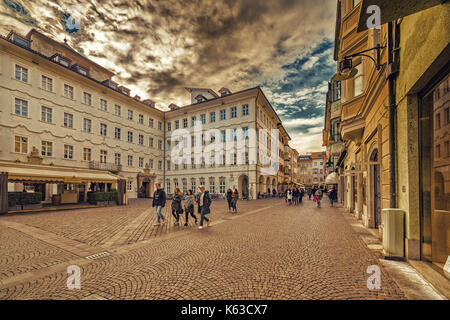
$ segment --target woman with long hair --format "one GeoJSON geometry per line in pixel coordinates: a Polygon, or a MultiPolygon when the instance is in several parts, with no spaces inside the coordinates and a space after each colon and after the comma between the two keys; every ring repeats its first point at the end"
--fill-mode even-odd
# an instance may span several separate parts
{"type": "Polygon", "coordinates": [[[175,188],[174,195],[171,207],[172,209],[172,214],[176,220],[174,225],[177,226],[179,225],[180,214],[184,213],[183,212],[181,203],[182,201],[182,194],[179,188],[175,188]]]}
{"type": "Polygon", "coordinates": [[[188,190],[187,194],[185,198],[185,201],[184,205],[185,209],[185,222],[184,226],[187,227],[188,225],[188,220],[190,214],[191,216],[191,217],[195,219],[195,224],[197,224],[198,220],[194,213],[194,207],[195,199],[192,190],[188,190]]]}

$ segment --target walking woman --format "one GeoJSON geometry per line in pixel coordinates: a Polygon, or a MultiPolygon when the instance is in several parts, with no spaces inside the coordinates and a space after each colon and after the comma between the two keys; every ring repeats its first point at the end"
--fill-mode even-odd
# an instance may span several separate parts
{"type": "Polygon", "coordinates": [[[198,220],[195,214],[194,213],[194,203],[195,201],[194,196],[192,190],[188,190],[185,200],[184,206],[185,208],[185,222],[184,226],[187,227],[188,225],[188,219],[190,214],[191,216],[191,217],[195,219],[195,224],[197,224],[198,220]]]}
{"type": "Polygon", "coordinates": [[[228,188],[226,196],[228,204],[229,212],[232,210],[232,200],[233,192],[230,188],[229,190],[228,188]]]}
{"type": "Polygon", "coordinates": [[[211,220],[206,217],[206,215],[210,214],[210,210],[211,200],[208,190],[206,192],[204,186],[200,187],[201,193],[199,199],[199,205],[201,213],[201,216],[199,229],[203,229],[203,225],[204,221],[206,221],[208,227],[210,224],[211,220]]]}
{"type": "Polygon", "coordinates": [[[176,220],[174,225],[177,226],[179,225],[180,214],[182,214],[182,206],[181,204],[182,200],[182,196],[181,192],[179,188],[176,188],[174,193],[174,197],[173,199],[171,209],[172,207],[172,214],[176,220]]]}
{"type": "Polygon", "coordinates": [[[235,189],[232,195],[232,208],[234,213],[237,213],[237,203],[239,199],[239,193],[237,189],[235,189]]]}

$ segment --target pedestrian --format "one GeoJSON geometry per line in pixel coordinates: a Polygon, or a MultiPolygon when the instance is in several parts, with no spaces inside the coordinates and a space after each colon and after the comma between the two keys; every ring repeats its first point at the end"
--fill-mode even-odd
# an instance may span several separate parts
{"type": "Polygon", "coordinates": [[[235,188],[233,193],[232,196],[232,207],[233,213],[237,213],[237,203],[239,199],[239,193],[237,189],[235,188]]]}
{"type": "Polygon", "coordinates": [[[273,198],[276,198],[277,192],[275,188],[274,188],[272,192],[273,198]]]}
{"type": "Polygon", "coordinates": [[[201,213],[201,217],[199,229],[203,229],[203,224],[205,220],[206,222],[208,227],[210,224],[211,220],[206,217],[206,215],[210,214],[211,197],[210,196],[209,192],[204,189],[206,188],[202,186],[200,189],[201,193],[199,197],[199,202],[198,202],[201,213]]]}
{"type": "Polygon", "coordinates": [[[154,225],[157,226],[161,225],[161,218],[163,221],[163,225],[165,222],[165,218],[162,213],[162,209],[165,207],[166,201],[166,196],[165,191],[160,187],[162,186],[158,183],[157,182],[156,187],[157,190],[154,192],[152,206],[156,209],[157,217],[157,223],[154,225]]]}
{"type": "Polygon", "coordinates": [[[299,202],[301,205],[304,195],[304,189],[302,188],[300,188],[299,193],[299,202]]]}
{"type": "Polygon", "coordinates": [[[181,192],[179,188],[175,188],[174,195],[171,207],[172,211],[172,215],[173,215],[175,219],[175,223],[174,224],[175,226],[179,226],[179,222],[180,216],[183,212],[182,205],[182,196],[181,192]]]}
{"type": "Polygon", "coordinates": [[[287,201],[289,205],[292,205],[292,201],[293,195],[292,190],[289,188],[287,191],[287,201]]]}
{"type": "Polygon", "coordinates": [[[232,200],[233,192],[230,187],[227,191],[226,198],[227,198],[228,206],[228,211],[230,212],[232,209],[232,200]]]}
{"type": "Polygon", "coordinates": [[[335,202],[337,201],[337,192],[335,187],[333,186],[329,192],[329,197],[331,205],[331,207],[333,207],[335,202]]]}
{"type": "Polygon", "coordinates": [[[298,204],[300,193],[298,189],[298,187],[295,187],[293,191],[293,202],[296,207],[298,204]]]}
{"type": "Polygon", "coordinates": [[[188,225],[188,219],[190,214],[191,216],[191,217],[195,219],[195,224],[197,224],[198,220],[195,214],[194,213],[194,205],[195,199],[192,190],[188,190],[184,205],[185,209],[185,222],[184,226],[187,227],[188,225]]]}
{"type": "Polygon", "coordinates": [[[323,196],[323,192],[322,189],[318,189],[315,193],[316,203],[317,201],[317,207],[320,208],[321,206],[321,201],[323,196]]]}
{"type": "Polygon", "coordinates": [[[308,188],[308,194],[309,200],[311,200],[312,190],[311,188],[308,188]]]}

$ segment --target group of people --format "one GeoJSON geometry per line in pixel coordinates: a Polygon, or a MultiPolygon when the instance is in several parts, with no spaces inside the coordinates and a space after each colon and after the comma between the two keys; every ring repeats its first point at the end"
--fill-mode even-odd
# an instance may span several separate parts
{"type": "Polygon", "coordinates": [[[228,189],[226,194],[226,198],[228,203],[228,209],[234,213],[237,213],[237,203],[239,199],[239,193],[237,189],[235,188],[234,187],[234,192],[232,189],[228,189]]]}
{"type": "MultiPolygon", "coordinates": [[[[195,213],[195,204],[197,204],[197,211],[200,215],[200,224],[199,229],[203,229],[204,222],[206,221],[208,227],[210,225],[211,219],[207,218],[207,215],[210,214],[211,198],[209,192],[202,186],[201,186],[198,193],[194,195],[192,190],[188,190],[187,194],[184,201],[184,210],[183,207],[183,195],[180,189],[176,187],[171,207],[171,212],[175,219],[175,226],[179,226],[181,216],[185,213],[185,222],[184,226],[188,226],[189,215],[195,219],[195,224],[198,224],[198,219],[195,213]]],[[[165,218],[162,211],[166,204],[166,192],[162,189],[160,184],[156,184],[156,190],[154,194],[152,206],[156,209],[157,219],[155,226],[159,226],[165,223],[165,218]]]]}
{"type": "Polygon", "coordinates": [[[302,203],[303,199],[305,193],[303,189],[296,187],[292,188],[289,188],[286,192],[286,202],[290,205],[295,205],[295,206],[301,203],[302,203]]]}
{"type": "Polygon", "coordinates": [[[322,188],[324,187],[317,188],[319,187],[315,186],[313,188],[308,191],[308,194],[310,201],[312,196],[313,197],[313,201],[318,204],[317,205],[319,209],[321,206],[321,202],[323,198],[324,192],[328,195],[330,202],[332,208],[337,200],[337,191],[335,187],[333,185],[329,190],[322,188]]]}

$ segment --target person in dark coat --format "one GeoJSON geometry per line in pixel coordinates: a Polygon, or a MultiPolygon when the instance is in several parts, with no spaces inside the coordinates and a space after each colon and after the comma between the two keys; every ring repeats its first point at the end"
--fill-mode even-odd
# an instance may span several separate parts
{"type": "Polygon", "coordinates": [[[303,198],[305,194],[305,192],[303,188],[301,188],[299,192],[299,203],[301,204],[303,200],[303,198]]]}
{"type": "Polygon", "coordinates": [[[239,193],[237,189],[235,189],[232,195],[232,205],[233,213],[237,213],[237,203],[239,199],[239,193]]]}
{"type": "Polygon", "coordinates": [[[230,188],[229,190],[228,188],[226,196],[228,204],[228,210],[231,211],[232,209],[232,200],[233,192],[230,188]]]}
{"type": "Polygon", "coordinates": [[[206,217],[206,215],[210,214],[210,208],[212,200],[211,199],[209,192],[205,190],[204,186],[200,187],[201,193],[199,199],[199,204],[201,213],[201,217],[199,229],[203,229],[203,225],[204,221],[206,221],[208,227],[210,224],[211,220],[206,217]]]}
{"type": "Polygon", "coordinates": [[[275,188],[274,188],[272,192],[273,198],[276,198],[277,192],[275,188]]]}
{"type": "Polygon", "coordinates": [[[174,197],[172,203],[171,210],[172,208],[172,214],[174,217],[176,221],[175,222],[175,226],[178,226],[179,224],[180,214],[184,213],[183,212],[181,203],[182,201],[182,196],[181,192],[179,188],[176,188],[174,193],[174,197]]]}
{"type": "Polygon", "coordinates": [[[334,205],[334,204],[337,200],[337,191],[335,187],[333,186],[331,190],[329,191],[328,195],[330,200],[331,206],[332,208],[334,205]]]}
{"type": "Polygon", "coordinates": [[[191,217],[195,219],[195,224],[197,224],[198,220],[195,214],[194,213],[194,208],[195,198],[193,194],[192,190],[188,190],[187,195],[185,199],[184,205],[185,209],[185,222],[184,226],[187,227],[188,225],[188,220],[190,214],[191,216],[191,217]]]}
{"type": "Polygon", "coordinates": [[[165,218],[162,214],[162,210],[165,206],[166,202],[166,194],[164,190],[162,189],[160,183],[156,184],[156,189],[158,189],[154,192],[152,206],[156,209],[157,217],[157,222],[154,226],[159,226],[162,218],[164,224],[165,218]]]}

